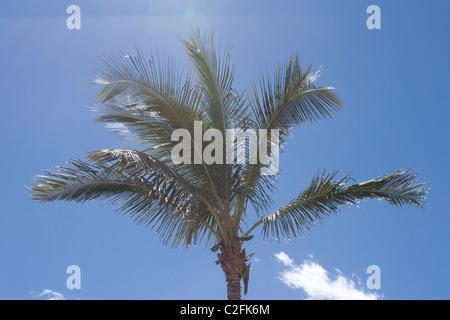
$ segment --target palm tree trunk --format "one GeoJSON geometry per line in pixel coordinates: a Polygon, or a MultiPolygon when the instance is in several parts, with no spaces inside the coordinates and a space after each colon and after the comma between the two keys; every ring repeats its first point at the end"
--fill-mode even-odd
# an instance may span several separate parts
{"type": "Polygon", "coordinates": [[[222,269],[224,272],[227,285],[227,296],[228,300],[241,300],[241,279],[245,280],[244,281],[244,294],[248,293],[247,292],[248,276],[250,268],[250,265],[246,265],[246,254],[244,248],[241,252],[240,245],[235,244],[228,247],[220,247],[221,251],[218,255],[219,260],[216,261],[216,263],[221,265],[222,269]]]}
{"type": "Polygon", "coordinates": [[[233,271],[226,274],[225,273],[227,285],[227,296],[228,300],[241,300],[241,286],[240,284],[241,276],[236,272],[233,272],[233,271]]]}

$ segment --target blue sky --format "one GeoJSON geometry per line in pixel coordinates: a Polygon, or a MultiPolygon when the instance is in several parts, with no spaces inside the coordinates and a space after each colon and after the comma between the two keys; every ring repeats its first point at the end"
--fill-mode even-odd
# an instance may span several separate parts
{"type": "Polygon", "coordinates": [[[261,242],[257,236],[247,245],[247,252],[254,252],[247,299],[291,299],[340,298],[339,292],[349,292],[382,299],[448,299],[450,257],[449,210],[445,203],[449,189],[449,104],[446,96],[449,70],[449,3],[442,1],[311,1],[38,1],[4,1],[0,2],[0,133],[1,160],[0,225],[0,299],[44,299],[48,298],[83,299],[226,299],[226,287],[222,270],[214,263],[216,256],[202,245],[186,250],[163,246],[150,230],[133,224],[129,217],[113,213],[114,208],[95,202],[83,204],[69,203],[38,204],[28,199],[25,187],[35,175],[69,159],[83,158],[86,152],[100,149],[124,147],[123,141],[93,120],[88,108],[97,90],[89,85],[98,57],[110,49],[140,46],[145,50],[156,48],[170,51],[184,61],[183,49],[177,38],[186,36],[186,26],[195,24],[212,29],[225,46],[231,46],[236,66],[236,86],[242,90],[253,80],[293,53],[299,53],[304,68],[312,64],[323,69],[319,84],[334,86],[343,101],[344,110],[328,120],[296,129],[281,160],[282,175],[274,199],[274,211],[296,197],[319,169],[339,170],[343,174],[351,173],[360,182],[403,168],[419,171],[419,178],[432,186],[425,210],[410,207],[394,208],[385,202],[367,201],[356,207],[345,208],[300,238],[289,242],[261,242]],[[369,30],[366,26],[367,6],[377,4],[381,10],[381,30],[369,30]],[[66,9],[71,3],[81,7],[81,30],[68,30],[66,9]],[[66,285],[68,265],[79,265],[81,272],[81,289],[69,290],[66,285]],[[381,290],[366,288],[367,268],[375,264],[381,269],[381,290]]]}

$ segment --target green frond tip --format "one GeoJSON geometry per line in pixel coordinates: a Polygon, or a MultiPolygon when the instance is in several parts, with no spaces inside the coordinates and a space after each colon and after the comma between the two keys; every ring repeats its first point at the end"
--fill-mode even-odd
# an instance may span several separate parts
{"type": "Polygon", "coordinates": [[[259,222],[263,224],[262,233],[265,239],[270,236],[278,239],[295,237],[307,231],[318,222],[322,221],[331,214],[340,211],[340,206],[358,204],[360,200],[369,199],[385,200],[393,206],[399,206],[410,205],[422,208],[430,187],[424,182],[416,181],[417,174],[410,170],[400,170],[389,175],[384,175],[362,183],[349,184],[352,178],[348,175],[339,180],[335,179],[338,172],[316,174],[309,186],[287,205],[272,214],[267,216],[259,222]]]}
{"type": "Polygon", "coordinates": [[[34,180],[34,184],[28,185],[28,190],[31,200],[37,200],[41,202],[58,201],[67,201],[84,202],[94,199],[103,199],[116,196],[125,193],[132,193],[139,187],[142,182],[138,174],[132,176],[133,178],[127,177],[119,172],[114,172],[99,164],[100,163],[92,164],[79,160],[68,161],[73,167],[58,166],[51,170],[45,171],[43,175],[38,175],[34,180]]]}

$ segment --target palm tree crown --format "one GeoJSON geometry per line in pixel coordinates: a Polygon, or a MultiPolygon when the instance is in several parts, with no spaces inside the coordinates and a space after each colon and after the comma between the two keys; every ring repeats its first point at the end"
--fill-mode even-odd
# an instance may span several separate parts
{"type": "MultiPolygon", "coordinates": [[[[280,139],[276,141],[267,136],[265,143],[251,141],[244,144],[241,153],[249,158],[251,149],[269,151],[276,147],[283,153],[283,146],[293,127],[327,118],[342,109],[341,101],[332,88],[317,86],[318,72],[309,67],[305,70],[301,68],[298,55],[294,55],[276,65],[273,72],[262,75],[243,92],[237,91],[234,85],[234,68],[229,51],[217,52],[213,33],[201,32],[196,28],[191,34],[189,40],[181,40],[190,63],[189,71],[180,67],[172,57],[155,51],[147,59],[139,48],[133,55],[126,51],[115,50],[100,60],[94,82],[101,89],[92,108],[96,115],[95,120],[103,123],[123,137],[144,146],[142,150],[112,149],[94,151],[87,154],[87,159],[69,161],[69,166],[59,166],[38,176],[29,189],[32,199],[43,202],[61,200],[82,202],[95,199],[105,200],[133,218],[134,222],[153,228],[165,244],[188,247],[201,241],[215,252],[220,250],[216,263],[221,265],[226,277],[229,299],[241,299],[241,279],[247,293],[251,255],[247,255],[241,245],[253,237],[253,231],[260,227],[262,238],[294,238],[308,230],[317,222],[338,211],[341,205],[354,204],[365,198],[386,200],[394,206],[410,205],[422,207],[428,188],[424,183],[416,181],[416,174],[409,170],[403,170],[358,184],[349,175],[337,179],[337,172],[320,172],[313,177],[311,184],[289,203],[273,213],[269,211],[273,203],[271,199],[278,173],[265,174],[268,164],[257,157],[255,161],[210,163],[204,159],[197,161],[173,162],[173,151],[181,141],[173,138],[173,132],[178,129],[188,132],[195,151],[188,156],[193,160],[197,154],[203,154],[212,140],[194,142],[196,135],[196,124],[200,123],[201,133],[213,128],[225,136],[227,130],[236,128],[258,132],[276,130],[280,139]],[[257,216],[246,216],[250,206],[257,216]]],[[[227,146],[224,142],[214,153],[226,154],[227,146]]]]}

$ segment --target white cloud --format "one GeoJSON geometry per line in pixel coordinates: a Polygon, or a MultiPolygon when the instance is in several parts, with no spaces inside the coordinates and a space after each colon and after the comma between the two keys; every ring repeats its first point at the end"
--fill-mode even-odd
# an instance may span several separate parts
{"type": "Polygon", "coordinates": [[[291,267],[294,265],[294,261],[285,253],[283,252],[279,252],[281,253],[275,254],[276,258],[286,266],[291,267]]]}
{"type": "Polygon", "coordinates": [[[332,280],[328,271],[324,269],[321,265],[313,261],[312,255],[300,265],[296,265],[294,261],[285,252],[281,252],[274,255],[287,268],[279,274],[278,279],[288,286],[295,289],[303,289],[307,296],[307,299],[316,300],[374,300],[381,299],[381,296],[373,292],[366,292],[361,285],[361,280],[355,274],[351,275],[359,280],[355,283],[352,279],[345,276],[340,270],[336,269],[337,275],[332,280]]]}
{"type": "Polygon", "coordinates": [[[63,294],[59,293],[49,289],[45,289],[40,293],[31,292],[32,296],[33,296],[38,299],[49,300],[66,300],[63,294]]]}

